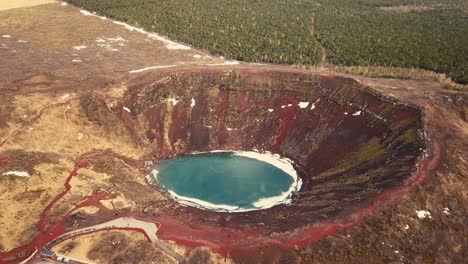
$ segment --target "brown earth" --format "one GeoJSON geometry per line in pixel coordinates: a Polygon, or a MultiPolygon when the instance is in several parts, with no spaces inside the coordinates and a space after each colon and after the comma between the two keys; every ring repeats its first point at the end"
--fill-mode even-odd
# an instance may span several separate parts
{"type": "Polygon", "coordinates": [[[51,0],[17,0],[13,1],[3,0],[1,1],[0,2],[0,11],[2,10],[6,10],[10,9],[26,7],[39,5],[56,2],[57,1],[51,0]]]}
{"type": "MultiPolygon", "coordinates": [[[[48,204],[53,205],[46,219],[46,227],[62,226],[67,230],[93,225],[123,215],[136,216],[161,223],[158,235],[173,249],[186,257],[188,263],[224,262],[215,252],[229,254],[228,261],[239,263],[408,263],[462,263],[467,261],[467,152],[468,146],[467,93],[443,90],[436,82],[370,78],[343,74],[347,79],[271,65],[205,66],[200,64],[223,63],[221,59],[199,50],[169,50],[165,44],[106,20],[82,14],[75,8],[55,3],[0,11],[0,35],[11,35],[0,39],[0,177],[0,262],[9,260],[16,247],[29,244],[44,231],[37,224],[48,204]],[[333,201],[331,210],[318,211],[300,208],[298,203],[240,216],[213,213],[179,206],[145,181],[145,161],[154,161],[172,154],[227,146],[240,148],[259,141],[244,139],[245,130],[254,135],[266,132],[261,127],[278,127],[279,116],[268,116],[266,109],[303,100],[313,101],[322,98],[316,124],[327,124],[331,121],[344,122],[344,105],[352,101],[390,119],[398,116],[405,125],[402,129],[393,121],[384,124],[387,137],[375,132],[379,142],[400,137],[383,150],[376,146],[370,127],[379,127],[368,112],[350,131],[359,131],[358,136],[366,135],[360,143],[337,155],[336,161],[319,168],[305,166],[306,175],[332,180],[322,182],[324,189],[349,183],[352,189],[337,191],[328,200],[318,195],[302,206],[333,201]],[[427,177],[414,178],[414,159],[420,156],[419,147],[428,148],[429,159],[441,154],[442,160],[427,177]],[[89,165],[70,178],[70,190],[54,204],[50,202],[65,190],[70,173],[79,161],[86,161],[89,165]],[[97,193],[115,195],[78,209],[73,209],[97,193]],[[128,71],[175,64],[174,68],[132,73],[128,71]],[[374,196],[389,188],[397,189],[378,201],[374,196]],[[275,102],[269,100],[275,85],[281,84],[275,102]],[[27,172],[31,177],[3,175],[12,171],[27,172]],[[182,99],[175,107],[164,99],[176,96],[182,99]],[[413,113],[417,118],[400,118],[398,111],[413,113]],[[193,142],[184,132],[190,126],[195,133],[193,142]],[[386,171],[390,180],[381,185],[373,179],[384,178],[386,171]],[[233,103],[221,113],[223,102],[227,97],[233,103]],[[303,229],[311,223],[327,224],[319,228],[303,229]],[[430,217],[418,217],[417,210],[430,212],[430,217]],[[192,96],[198,102],[192,112],[189,107],[192,96]],[[253,112],[248,105],[254,102],[259,106],[253,112]],[[386,159],[365,159],[365,154],[386,159]],[[335,80],[348,85],[328,85],[335,80]],[[416,133],[424,129],[424,141],[416,133]],[[322,95],[314,97],[311,91],[321,91],[322,95]],[[201,125],[215,127],[216,133],[201,125]],[[219,116],[210,115],[210,110],[217,111],[219,116]],[[401,177],[390,177],[398,170],[401,177]],[[239,129],[227,132],[226,126],[239,129]],[[326,97],[335,103],[324,103],[326,97]],[[378,102],[377,107],[372,109],[372,102],[378,102]],[[404,179],[416,179],[407,184],[404,179]],[[359,199],[351,194],[360,193],[359,199]]],[[[57,248],[61,252],[82,260],[146,263],[150,259],[158,258],[170,262],[175,261],[135,232],[127,231],[110,231],[90,234],[62,242],[57,248]],[[117,254],[113,249],[115,239],[126,243],[117,254]]],[[[330,130],[325,127],[310,136],[309,148],[302,150],[295,139],[304,137],[298,126],[278,151],[301,161],[302,154],[313,149],[313,140],[330,130]]],[[[315,129],[313,116],[296,109],[303,123],[315,129]]],[[[273,134],[262,143],[265,150],[275,148],[273,134]]],[[[306,186],[304,194],[313,195],[313,185],[306,186]]],[[[21,257],[29,255],[25,252],[15,255],[21,257]]]]}

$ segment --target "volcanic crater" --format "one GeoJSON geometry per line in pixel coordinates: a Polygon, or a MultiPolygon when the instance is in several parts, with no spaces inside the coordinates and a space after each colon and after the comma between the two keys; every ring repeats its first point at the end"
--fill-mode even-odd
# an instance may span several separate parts
{"type": "Polygon", "coordinates": [[[193,225],[201,224],[216,227],[244,228],[268,226],[269,232],[286,232],[315,223],[346,217],[356,208],[371,204],[378,195],[386,191],[404,186],[414,173],[425,149],[423,127],[420,110],[383,96],[355,80],[342,77],[299,72],[232,70],[201,70],[192,71],[165,72],[147,75],[132,84],[120,102],[111,103],[105,99],[91,94],[81,98],[81,105],[90,120],[98,121],[110,133],[129,134],[136,145],[149,150],[145,158],[148,172],[160,160],[165,160],[196,152],[208,152],[212,150],[226,150],[270,152],[294,161],[294,166],[303,182],[301,189],[292,198],[292,202],[264,210],[231,214],[202,210],[181,205],[171,199],[163,209],[156,209],[176,221],[193,225]]]}
{"type": "MultiPolygon", "coordinates": [[[[443,89],[450,86],[432,80],[375,78],[343,73],[336,65],[307,69],[305,65],[276,65],[230,61],[194,47],[185,46],[121,22],[103,18],[69,5],[54,3],[33,7],[2,10],[2,50],[0,116],[0,263],[36,262],[61,256],[84,262],[207,263],[256,263],[330,263],[448,262],[463,263],[466,258],[463,232],[452,232],[466,227],[466,203],[467,92],[443,89]],[[285,203],[258,210],[229,212],[194,208],[173,199],[148,176],[166,161],[177,161],[196,153],[216,152],[268,154],[291,162],[302,184],[285,203]],[[118,40],[118,44],[109,49],[112,40],[118,40]]],[[[392,69],[412,78],[419,78],[419,70],[392,69]]]]}

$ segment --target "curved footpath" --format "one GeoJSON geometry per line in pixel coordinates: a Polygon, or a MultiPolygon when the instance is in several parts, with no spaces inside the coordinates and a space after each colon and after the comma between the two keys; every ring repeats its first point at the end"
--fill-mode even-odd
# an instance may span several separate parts
{"type": "MultiPolygon", "coordinates": [[[[61,235],[56,238],[48,243],[43,249],[41,255],[46,258],[50,258],[55,255],[50,249],[59,243],[65,240],[82,235],[105,230],[117,229],[124,230],[137,230],[143,233],[147,239],[156,244],[167,254],[171,256],[176,259],[180,263],[185,263],[184,258],[168,247],[161,241],[158,238],[156,234],[158,230],[157,224],[133,218],[123,217],[99,224],[75,230],[69,232],[61,235]]],[[[28,260],[32,258],[37,252],[37,251],[32,254],[28,260]]]]}

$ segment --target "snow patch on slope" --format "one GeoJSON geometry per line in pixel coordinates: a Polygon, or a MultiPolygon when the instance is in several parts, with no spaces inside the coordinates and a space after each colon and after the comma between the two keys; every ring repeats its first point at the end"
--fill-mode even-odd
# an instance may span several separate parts
{"type": "Polygon", "coordinates": [[[30,174],[28,172],[24,171],[9,171],[4,173],[1,175],[9,176],[26,177],[30,177],[30,174]]]}
{"type": "Polygon", "coordinates": [[[80,45],[78,46],[74,46],[73,49],[78,50],[86,49],[88,47],[84,45],[80,45]]]}
{"type": "Polygon", "coordinates": [[[128,72],[130,73],[139,73],[155,69],[168,68],[174,67],[177,65],[164,65],[160,66],[155,66],[147,67],[135,70],[132,70],[128,72]]]}
{"type": "Polygon", "coordinates": [[[422,219],[429,218],[429,219],[433,217],[432,216],[430,212],[426,210],[420,210],[416,211],[416,213],[418,217],[418,218],[422,219]]]}

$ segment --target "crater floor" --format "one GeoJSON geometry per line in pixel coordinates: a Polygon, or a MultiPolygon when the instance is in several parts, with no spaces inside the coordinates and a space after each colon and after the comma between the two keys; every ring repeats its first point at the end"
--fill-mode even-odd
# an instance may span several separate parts
{"type": "Polygon", "coordinates": [[[15,263],[27,259],[35,261],[47,256],[45,249],[84,262],[122,262],[255,263],[361,263],[404,262],[419,263],[448,262],[463,263],[466,258],[466,236],[464,232],[467,212],[466,174],[468,167],[465,151],[468,147],[466,110],[467,93],[443,90],[438,83],[418,81],[368,78],[357,76],[321,73],[283,66],[247,64],[229,61],[111,20],[98,17],[70,6],[53,3],[0,11],[0,94],[0,262],[15,263]],[[214,212],[184,206],[174,201],[148,181],[148,175],[156,162],[185,154],[213,150],[229,150],[269,152],[292,160],[304,185],[289,203],[258,211],[235,213],[214,212]]]}
{"type": "Polygon", "coordinates": [[[155,181],[158,186],[177,202],[202,209],[229,213],[250,211],[266,209],[276,205],[291,202],[291,197],[299,191],[302,183],[290,161],[270,154],[264,154],[257,152],[212,151],[203,153],[195,153],[174,158],[169,160],[159,161],[149,176],[150,181],[155,181]],[[274,163],[281,163],[281,167],[277,167],[274,163]]]}
{"type": "MultiPolygon", "coordinates": [[[[318,222],[326,218],[339,218],[352,214],[352,208],[361,207],[372,202],[376,196],[390,190],[407,185],[414,175],[426,149],[424,142],[421,115],[418,109],[384,97],[351,79],[310,73],[281,71],[211,70],[169,72],[150,76],[131,87],[115,110],[120,119],[112,122],[113,114],[107,109],[108,102],[91,94],[80,99],[83,112],[90,118],[101,124],[108,134],[114,133],[120,121],[122,131],[148,152],[147,156],[157,160],[166,159],[177,155],[218,150],[268,151],[292,160],[303,182],[301,190],[289,205],[280,205],[264,212],[253,212],[229,215],[229,226],[242,229],[260,224],[268,226],[270,230],[281,232],[291,231],[318,222]]],[[[193,211],[174,204],[167,213],[175,218],[182,211],[193,213],[189,222],[221,227],[227,224],[218,220],[219,213],[193,211]]],[[[186,221],[189,217],[182,215],[181,221],[186,221]]]]}

